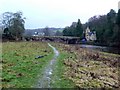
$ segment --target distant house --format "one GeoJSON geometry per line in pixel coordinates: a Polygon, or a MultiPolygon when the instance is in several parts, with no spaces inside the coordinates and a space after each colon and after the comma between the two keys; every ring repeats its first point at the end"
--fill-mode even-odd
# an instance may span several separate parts
{"type": "Polygon", "coordinates": [[[87,29],[83,32],[85,35],[86,40],[89,41],[95,41],[96,39],[96,32],[95,31],[91,32],[88,26],[87,29]]]}
{"type": "Polygon", "coordinates": [[[44,36],[44,33],[42,32],[33,32],[35,33],[31,36],[44,36]]]}
{"type": "Polygon", "coordinates": [[[31,36],[38,36],[38,32],[33,32],[35,33],[31,36]]]}

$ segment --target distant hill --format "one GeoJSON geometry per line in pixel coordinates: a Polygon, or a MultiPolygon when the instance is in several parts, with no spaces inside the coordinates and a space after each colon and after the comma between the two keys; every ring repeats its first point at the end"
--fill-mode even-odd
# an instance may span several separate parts
{"type": "MultiPolygon", "coordinates": [[[[35,34],[35,32],[42,33],[44,32],[42,31],[46,28],[39,28],[37,29],[26,29],[24,33],[25,36],[31,36],[35,34]]],[[[64,28],[48,28],[49,31],[50,29],[50,35],[55,35],[56,31],[61,31],[62,32],[64,28]]],[[[0,36],[1,36],[3,32],[2,27],[0,27],[0,36]]]]}
{"type": "MultiPolygon", "coordinates": [[[[24,35],[26,35],[30,36],[34,35],[35,32],[42,33],[44,32],[42,31],[46,28],[39,28],[37,29],[26,29],[24,35]]],[[[50,35],[55,35],[56,31],[61,31],[62,32],[64,28],[48,28],[49,32],[50,30],[50,35]]]]}

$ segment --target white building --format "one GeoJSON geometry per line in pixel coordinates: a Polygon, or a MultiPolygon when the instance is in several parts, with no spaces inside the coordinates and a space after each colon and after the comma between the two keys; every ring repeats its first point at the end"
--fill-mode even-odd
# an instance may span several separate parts
{"type": "Polygon", "coordinates": [[[93,32],[91,32],[88,26],[87,29],[85,31],[85,37],[87,41],[95,41],[96,39],[96,32],[95,31],[93,32]]]}

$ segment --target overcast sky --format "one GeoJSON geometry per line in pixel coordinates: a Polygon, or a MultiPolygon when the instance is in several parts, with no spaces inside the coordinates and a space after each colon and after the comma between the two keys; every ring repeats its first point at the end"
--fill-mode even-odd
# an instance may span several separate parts
{"type": "Polygon", "coordinates": [[[18,11],[22,11],[23,12],[23,16],[27,18],[26,19],[25,28],[29,29],[32,28],[39,28],[48,26],[51,27],[63,27],[71,25],[71,23],[77,21],[78,19],[78,17],[81,21],[83,23],[87,22],[89,18],[95,15],[101,15],[106,14],[111,10],[109,9],[114,9],[117,13],[118,7],[118,1],[120,1],[120,0],[0,0],[0,14],[1,14],[7,11],[14,12],[18,11]]]}

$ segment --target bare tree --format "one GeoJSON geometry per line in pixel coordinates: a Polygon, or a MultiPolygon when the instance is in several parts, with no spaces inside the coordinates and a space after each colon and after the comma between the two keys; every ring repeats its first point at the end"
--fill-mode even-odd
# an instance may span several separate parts
{"type": "Polygon", "coordinates": [[[24,29],[24,25],[25,21],[23,20],[26,19],[22,17],[22,12],[18,12],[14,13],[10,12],[6,12],[4,13],[3,14],[3,18],[2,23],[4,26],[4,30],[8,30],[4,32],[6,32],[6,33],[11,35],[11,36],[17,40],[21,38],[23,33],[24,33],[25,27],[24,29]]]}
{"type": "Polygon", "coordinates": [[[44,35],[45,36],[50,36],[50,32],[48,27],[45,27],[44,31],[43,29],[44,35]]]}

